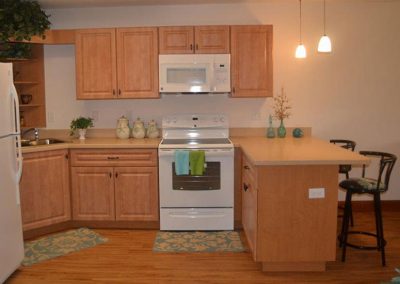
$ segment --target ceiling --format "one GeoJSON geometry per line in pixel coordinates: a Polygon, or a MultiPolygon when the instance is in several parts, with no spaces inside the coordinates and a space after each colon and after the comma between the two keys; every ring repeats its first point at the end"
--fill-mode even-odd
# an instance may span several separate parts
{"type": "MultiPolygon", "coordinates": [[[[175,5],[186,4],[184,5],[193,4],[219,4],[242,3],[246,3],[285,2],[296,2],[299,0],[36,0],[40,3],[41,7],[46,9],[53,8],[72,8],[95,7],[105,7],[120,6],[143,5],[175,5]]],[[[400,0],[354,0],[361,2],[396,2],[400,0]]],[[[333,1],[341,1],[345,2],[350,0],[330,0],[333,1]]],[[[323,1],[321,0],[307,0],[310,1],[323,1]]]]}
{"type": "Polygon", "coordinates": [[[219,4],[238,3],[253,2],[255,3],[266,2],[266,0],[38,0],[42,8],[67,8],[90,7],[106,7],[119,6],[142,5],[175,5],[186,4],[219,4]]]}

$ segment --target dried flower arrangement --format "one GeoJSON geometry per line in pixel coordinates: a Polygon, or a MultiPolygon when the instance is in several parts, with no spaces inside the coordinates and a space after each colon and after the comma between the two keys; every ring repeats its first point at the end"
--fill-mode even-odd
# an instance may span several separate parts
{"type": "Polygon", "coordinates": [[[290,111],[291,107],[289,103],[289,100],[284,92],[284,90],[282,86],[281,93],[277,95],[279,96],[274,97],[274,107],[273,105],[274,113],[274,117],[277,119],[281,120],[281,121],[286,118],[289,118],[291,114],[290,111]]]}

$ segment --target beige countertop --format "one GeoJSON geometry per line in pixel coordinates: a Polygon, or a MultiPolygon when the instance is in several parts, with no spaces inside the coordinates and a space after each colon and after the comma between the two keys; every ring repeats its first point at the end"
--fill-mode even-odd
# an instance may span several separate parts
{"type": "Polygon", "coordinates": [[[250,159],[253,164],[258,165],[324,165],[347,164],[360,165],[369,163],[369,159],[357,153],[347,150],[323,140],[311,137],[295,138],[291,137],[270,139],[263,137],[230,137],[235,146],[240,147],[245,155],[250,159]]]}
{"type": "MultiPolygon", "coordinates": [[[[246,156],[256,165],[301,165],[322,164],[326,165],[339,164],[350,164],[357,165],[369,163],[369,159],[363,156],[316,138],[311,137],[295,138],[291,137],[270,139],[259,136],[255,137],[230,137],[236,148],[240,147],[246,156]]],[[[84,140],[74,139],[64,143],[48,145],[23,147],[21,152],[26,153],[63,149],[80,149],[107,148],[111,149],[122,148],[150,148],[157,149],[161,139],[158,138],[154,139],[142,139],[94,138],[88,138],[84,140]]]]}
{"type": "Polygon", "coordinates": [[[84,140],[74,139],[69,141],[65,143],[54,144],[50,145],[30,146],[22,148],[22,153],[28,153],[44,151],[52,150],[65,149],[82,149],[89,148],[87,149],[100,148],[114,148],[112,149],[121,148],[152,148],[157,149],[161,139],[157,138],[153,139],[146,138],[142,139],[135,139],[131,138],[129,139],[107,138],[88,138],[84,140]]]}

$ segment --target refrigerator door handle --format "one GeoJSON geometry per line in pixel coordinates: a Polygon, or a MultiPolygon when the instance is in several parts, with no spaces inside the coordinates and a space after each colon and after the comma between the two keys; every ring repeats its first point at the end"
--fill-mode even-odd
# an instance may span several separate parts
{"type": "MultiPolygon", "coordinates": [[[[22,152],[21,139],[20,132],[21,134],[20,127],[20,122],[19,118],[20,116],[18,95],[15,87],[14,84],[11,84],[11,94],[14,100],[15,108],[15,124],[17,129],[16,130],[17,136],[16,134],[17,142],[17,155],[18,171],[17,169],[16,177],[17,183],[19,183],[21,178],[23,167],[23,161],[22,152]]],[[[17,200],[19,200],[19,196],[17,196],[17,200]]],[[[19,195],[19,191],[18,194],[16,195],[19,195]]]]}

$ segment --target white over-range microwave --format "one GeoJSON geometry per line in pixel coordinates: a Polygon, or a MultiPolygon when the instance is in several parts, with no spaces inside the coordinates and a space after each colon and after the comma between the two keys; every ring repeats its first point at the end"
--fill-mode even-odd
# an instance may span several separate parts
{"type": "Polygon", "coordinates": [[[159,92],[162,93],[198,94],[207,93],[228,93],[231,91],[230,80],[230,54],[186,54],[184,55],[159,55],[159,92]]]}

